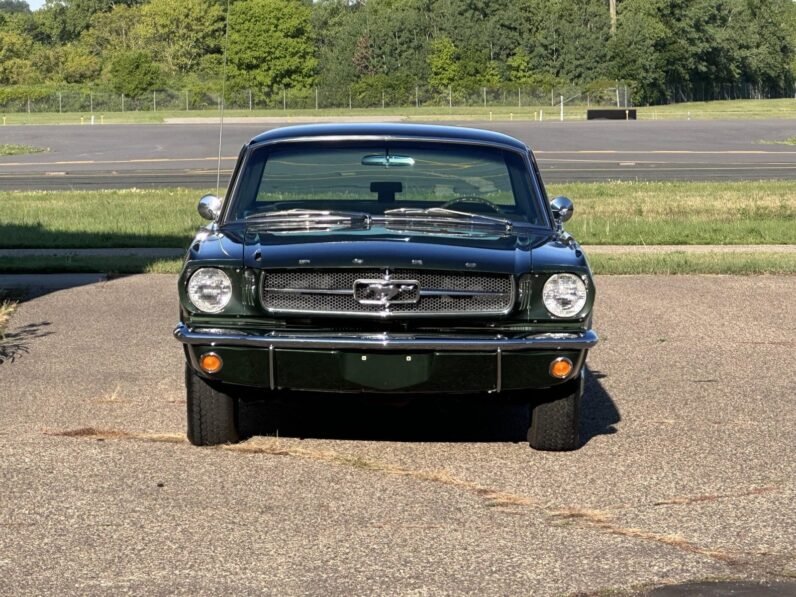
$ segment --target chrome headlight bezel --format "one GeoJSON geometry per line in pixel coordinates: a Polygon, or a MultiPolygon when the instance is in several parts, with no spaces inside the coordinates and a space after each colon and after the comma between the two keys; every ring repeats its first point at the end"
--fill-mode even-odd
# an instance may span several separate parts
{"type": "Polygon", "coordinates": [[[556,318],[565,319],[573,319],[578,317],[587,306],[589,295],[588,284],[582,277],[571,273],[558,273],[549,277],[545,282],[542,293],[543,304],[549,313],[556,318]]]}
{"type": "Polygon", "coordinates": [[[186,285],[186,293],[191,303],[199,312],[211,314],[219,313],[227,307],[233,295],[232,282],[228,274],[220,268],[204,267],[198,269],[191,274],[186,285]],[[217,298],[213,300],[209,298],[215,293],[217,298]]]}

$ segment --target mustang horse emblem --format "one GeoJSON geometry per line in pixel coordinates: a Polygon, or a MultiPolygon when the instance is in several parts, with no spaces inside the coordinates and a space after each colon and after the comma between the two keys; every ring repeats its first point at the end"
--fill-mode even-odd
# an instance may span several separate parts
{"type": "Polygon", "coordinates": [[[420,297],[419,286],[417,281],[391,280],[357,280],[354,284],[354,297],[360,304],[388,306],[395,304],[413,304],[418,302],[420,297]]]}

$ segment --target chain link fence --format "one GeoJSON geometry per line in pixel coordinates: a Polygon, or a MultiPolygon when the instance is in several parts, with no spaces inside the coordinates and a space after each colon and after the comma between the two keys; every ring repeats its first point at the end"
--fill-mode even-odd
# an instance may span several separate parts
{"type": "MultiPolygon", "coordinates": [[[[540,89],[518,86],[505,86],[497,88],[458,89],[452,86],[447,89],[432,89],[426,86],[357,84],[346,88],[317,87],[301,89],[282,89],[265,92],[249,89],[225,93],[224,108],[228,110],[289,110],[395,108],[447,107],[451,109],[465,107],[500,108],[558,107],[563,102],[568,105],[591,106],[632,106],[628,88],[622,85],[595,89],[583,89],[575,87],[540,89]]],[[[209,91],[158,89],[137,97],[108,92],[67,89],[55,90],[37,88],[15,89],[6,87],[0,94],[0,113],[83,113],[88,114],[138,112],[166,112],[218,110],[222,107],[221,93],[209,91]]]]}

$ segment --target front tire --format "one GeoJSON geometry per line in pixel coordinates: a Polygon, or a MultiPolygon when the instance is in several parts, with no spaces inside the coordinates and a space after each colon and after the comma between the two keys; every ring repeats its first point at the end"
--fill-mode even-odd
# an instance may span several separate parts
{"type": "Polygon", "coordinates": [[[533,404],[531,408],[531,422],[527,436],[529,444],[532,448],[542,451],[569,451],[577,449],[580,445],[579,425],[580,413],[580,406],[584,390],[584,374],[582,370],[579,377],[567,384],[572,389],[571,393],[546,401],[533,404]]]}
{"type": "Polygon", "coordinates": [[[240,440],[236,422],[237,398],[221,390],[220,387],[200,377],[187,363],[185,370],[185,378],[187,397],[187,436],[190,443],[197,446],[209,446],[223,444],[236,443],[240,440]]]}

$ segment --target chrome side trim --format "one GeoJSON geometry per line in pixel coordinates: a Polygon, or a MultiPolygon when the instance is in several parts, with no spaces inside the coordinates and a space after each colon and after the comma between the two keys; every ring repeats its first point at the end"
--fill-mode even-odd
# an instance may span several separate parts
{"type": "Polygon", "coordinates": [[[500,335],[458,336],[447,336],[377,333],[373,334],[293,333],[278,331],[259,333],[249,333],[238,330],[211,328],[192,329],[182,322],[174,330],[175,338],[186,345],[240,346],[272,350],[286,348],[298,349],[403,350],[499,351],[542,350],[589,350],[598,343],[598,335],[592,330],[575,333],[543,333],[512,337],[500,335]]]}

